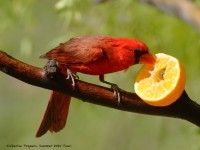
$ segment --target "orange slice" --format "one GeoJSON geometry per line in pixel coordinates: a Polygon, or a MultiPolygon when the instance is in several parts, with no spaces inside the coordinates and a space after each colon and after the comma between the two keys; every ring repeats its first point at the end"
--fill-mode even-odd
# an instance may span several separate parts
{"type": "Polygon", "coordinates": [[[157,106],[166,106],[171,104],[177,100],[181,95],[184,90],[185,85],[186,81],[186,76],[183,65],[182,64],[179,60],[171,56],[162,53],[158,53],[157,55],[156,53],[156,60],[155,64],[146,64],[142,67],[137,76],[136,79],[134,86],[136,94],[145,102],[150,105],[157,106]]]}

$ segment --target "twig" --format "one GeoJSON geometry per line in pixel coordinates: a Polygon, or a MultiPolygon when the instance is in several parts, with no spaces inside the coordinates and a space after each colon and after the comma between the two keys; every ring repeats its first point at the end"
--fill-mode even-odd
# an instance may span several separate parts
{"type": "Polygon", "coordinates": [[[136,94],[123,91],[121,91],[122,100],[119,106],[118,103],[111,89],[92,84],[88,83],[78,80],[76,80],[76,87],[74,91],[72,87],[70,81],[67,80],[65,75],[61,74],[62,73],[58,74],[56,78],[52,79],[47,77],[44,70],[41,68],[36,67],[26,64],[15,59],[0,50],[0,70],[5,73],[20,80],[29,84],[48,89],[61,92],[72,96],[87,102],[109,107],[117,109],[131,112],[135,112],[145,114],[163,116],[178,118],[186,120],[200,127],[200,105],[193,101],[189,98],[185,91],[183,93],[181,97],[174,103],[169,106],[165,107],[154,107],[147,104],[142,101],[136,94]]]}
{"type": "Polygon", "coordinates": [[[141,0],[139,1],[144,2],[153,5],[162,11],[169,13],[176,16],[180,18],[184,21],[191,25],[199,31],[200,31],[200,9],[193,1],[189,0],[141,0]]]}

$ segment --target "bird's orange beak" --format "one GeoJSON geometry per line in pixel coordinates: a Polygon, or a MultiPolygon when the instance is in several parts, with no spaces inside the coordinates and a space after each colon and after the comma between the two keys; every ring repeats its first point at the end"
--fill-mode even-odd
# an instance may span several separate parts
{"type": "Polygon", "coordinates": [[[146,64],[151,64],[155,63],[155,59],[153,55],[149,53],[147,53],[143,55],[140,57],[139,63],[146,64]]]}

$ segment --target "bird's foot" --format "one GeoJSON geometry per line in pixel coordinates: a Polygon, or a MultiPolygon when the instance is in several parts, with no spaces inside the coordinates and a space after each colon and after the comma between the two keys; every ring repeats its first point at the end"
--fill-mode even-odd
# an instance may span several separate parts
{"type": "Polygon", "coordinates": [[[69,69],[67,67],[67,78],[65,79],[69,80],[70,79],[72,83],[73,91],[75,88],[75,79],[79,79],[79,76],[75,74],[69,69]]]}
{"type": "Polygon", "coordinates": [[[60,73],[61,71],[61,70],[57,65],[56,61],[54,60],[49,60],[45,66],[44,67],[45,72],[48,77],[53,78],[57,75],[56,74],[60,73]]]}
{"type": "Polygon", "coordinates": [[[117,84],[113,84],[112,83],[111,88],[114,92],[114,96],[117,97],[118,106],[120,106],[121,100],[121,96],[120,92],[121,90],[118,86],[117,84]]]}
{"type": "Polygon", "coordinates": [[[114,91],[114,96],[117,97],[118,106],[120,106],[121,100],[121,96],[120,91],[122,91],[118,86],[117,84],[111,83],[107,81],[104,80],[104,75],[100,75],[99,78],[100,81],[106,84],[111,85],[111,89],[114,91]]]}

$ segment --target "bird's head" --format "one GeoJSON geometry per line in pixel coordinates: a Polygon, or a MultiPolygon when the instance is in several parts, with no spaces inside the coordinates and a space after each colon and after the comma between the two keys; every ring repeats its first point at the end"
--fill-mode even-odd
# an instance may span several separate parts
{"type": "Polygon", "coordinates": [[[130,50],[134,55],[135,60],[134,60],[135,62],[133,63],[138,64],[151,64],[155,63],[155,59],[153,55],[149,52],[148,47],[142,42],[137,40],[133,40],[130,44],[130,50]]]}

